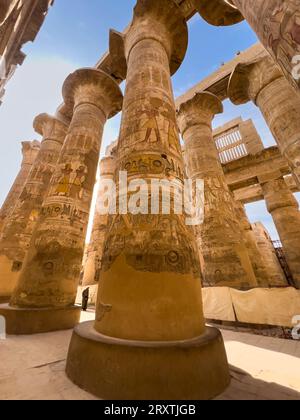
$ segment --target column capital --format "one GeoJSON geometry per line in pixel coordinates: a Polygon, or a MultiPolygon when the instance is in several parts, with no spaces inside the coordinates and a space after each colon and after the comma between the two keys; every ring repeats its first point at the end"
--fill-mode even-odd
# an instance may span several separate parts
{"type": "Polygon", "coordinates": [[[247,63],[241,63],[237,65],[231,75],[228,87],[228,95],[231,101],[236,105],[245,104],[251,100],[256,103],[259,93],[274,81],[285,76],[271,57],[267,56],[247,63]]]}
{"type": "Polygon", "coordinates": [[[23,159],[22,164],[32,164],[37,154],[41,147],[41,145],[39,141],[35,140],[33,141],[24,141],[21,143],[22,147],[22,151],[23,159]]]}
{"type": "Polygon", "coordinates": [[[239,23],[244,20],[244,18],[237,8],[228,0],[193,0],[195,7],[203,19],[205,20],[210,24],[216,26],[228,26],[233,25],[239,23]]]}
{"type": "Polygon", "coordinates": [[[116,166],[116,159],[112,156],[108,156],[103,158],[102,158],[100,162],[100,176],[103,177],[114,174],[116,166]]]}
{"type": "Polygon", "coordinates": [[[83,104],[90,104],[96,106],[104,113],[106,118],[111,118],[122,110],[123,95],[119,86],[113,78],[103,71],[91,68],[82,68],[70,74],[64,83],[63,88],[63,95],[66,106],[71,109],[83,104]]]}
{"type": "Polygon", "coordinates": [[[68,107],[65,103],[62,103],[57,109],[54,117],[61,121],[65,124],[68,125],[70,125],[73,115],[73,108],[68,107]]]}
{"type": "Polygon", "coordinates": [[[34,119],[33,126],[34,130],[44,138],[42,139],[49,139],[53,138],[56,141],[63,143],[68,130],[68,126],[60,120],[56,118],[45,113],[39,115],[34,119]]]}
{"type": "Polygon", "coordinates": [[[196,93],[194,97],[181,105],[177,113],[177,119],[180,131],[183,135],[186,130],[193,126],[201,124],[205,124],[211,126],[211,122],[215,115],[223,112],[223,105],[220,99],[215,95],[211,93],[207,92],[200,92],[196,93]]]}
{"type": "Polygon", "coordinates": [[[155,40],[162,44],[166,50],[169,57],[171,74],[176,72],[184,59],[188,44],[188,29],[186,21],[177,3],[173,0],[143,0],[138,0],[134,10],[134,17],[130,28],[125,38],[125,51],[127,60],[132,49],[135,45],[141,41],[149,39],[155,40]]]}
{"type": "Polygon", "coordinates": [[[298,209],[299,207],[298,203],[294,196],[290,190],[283,176],[278,175],[278,176],[263,177],[259,179],[262,189],[268,210],[272,214],[276,210],[281,208],[292,207],[298,209]]]}

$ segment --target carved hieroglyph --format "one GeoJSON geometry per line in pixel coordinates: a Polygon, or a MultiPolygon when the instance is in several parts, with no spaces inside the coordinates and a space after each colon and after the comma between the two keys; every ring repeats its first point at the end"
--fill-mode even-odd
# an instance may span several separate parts
{"type": "Polygon", "coordinates": [[[280,238],[282,243],[283,250],[295,284],[297,288],[300,288],[300,219],[299,204],[289,189],[283,177],[269,174],[264,177],[260,177],[260,181],[268,210],[272,216],[280,238]]]}
{"type": "Polygon", "coordinates": [[[267,123],[271,130],[281,152],[288,161],[300,189],[300,98],[286,80],[281,71],[274,63],[272,59],[268,57],[251,63],[243,64],[239,64],[231,75],[228,91],[229,96],[233,103],[239,105],[247,102],[251,100],[258,106],[264,116],[267,123]]]}
{"type": "MultiPolygon", "coordinates": [[[[186,227],[184,215],[176,215],[172,210],[170,215],[155,214],[119,215],[111,217],[108,234],[106,239],[97,307],[96,330],[103,334],[126,339],[151,340],[162,340],[185,339],[200,335],[204,330],[201,296],[201,283],[198,257],[193,232],[186,227]],[[111,306],[110,311],[103,311],[107,305],[111,306]]],[[[161,1],[138,1],[135,11],[133,23],[125,39],[125,53],[128,68],[121,129],[117,153],[117,170],[127,171],[128,180],[143,179],[150,184],[152,178],[175,181],[182,185],[184,174],[184,167],[176,122],[175,107],[170,75],[176,71],[184,57],[187,45],[187,26],[175,3],[168,0],[162,9],[161,1]]]]}
{"type": "Polygon", "coordinates": [[[106,180],[113,180],[114,178],[116,162],[114,156],[107,156],[100,161],[100,182],[96,207],[91,238],[90,242],[87,247],[87,254],[84,266],[84,272],[82,284],[84,286],[98,284],[100,279],[100,273],[102,262],[102,257],[105,244],[105,239],[107,231],[109,214],[100,214],[98,207],[99,202],[101,198],[100,196],[103,192],[101,188],[101,183],[106,180]]]}
{"type": "Polygon", "coordinates": [[[63,92],[65,102],[70,109],[74,109],[73,117],[50,186],[48,194],[43,204],[41,215],[31,242],[27,258],[17,287],[12,297],[11,305],[21,307],[66,307],[74,304],[79,277],[90,208],[95,181],[104,124],[108,118],[120,111],[122,103],[122,94],[119,87],[113,79],[102,71],[91,69],[82,69],[76,71],[68,77],[64,85],[63,92]]]}
{"type": "Polygon", "coordinates": [[[263,45],[272,56],[274,60],[278,63],[289,82],[294,88],[299,89],[300,83],[300,78],[296,79],[293,72],[296,64],[300,61],[293,58],[300,55],[300,7],[299,0],[194,0],[195,6],[203,17],[210,23],[216,25],[223,25],[234,24],[241,20],[243,16],[257,35],[263,45]]]}
{"type": "Polygon", "coordinates": [[[34,127],[37,132],[43,136],[39,152],[35,160],[25,185],[19,197],[12,213],[7,220],[2,232],[0,240],[0,295],[10,295],[15,285],[20,273],[25,256],[27,252],[32,234],[39,216],[42,204],[49,187],[50,180],[55,170],[61,148],[67,132],[67,125],[57,119],[46,114],[40,114],[34,121],[34,127]]]}
{"type": "Polygon", "coordinates": [[[205,214],[204,223],[195,229],[200,250],[202,273],[205,286],[227,286],[239,288],[248,288],[257,284],[248,253],[243,240],[243,234],[235,213],[234,199],[227,186],[212,133],[212,120],[215,115],[223,111],[223,105],[217,97],[209,93],[197,93],[194,98],[181,105],[178,114],[178,121],[185,144],[185,152],[188,175],[193,179],[203,179],[205,183],[205,214]]]}
{"type": "Polygon", "coordinates": [[[22,153],[23,157],[20,170],[0,210],[0,232],[4,226],[6,220],[11,214],[24,187],[27,180],[32,167],[40,149],[40,142],[36,141],[28,141],[22,142],[22,153]]]}

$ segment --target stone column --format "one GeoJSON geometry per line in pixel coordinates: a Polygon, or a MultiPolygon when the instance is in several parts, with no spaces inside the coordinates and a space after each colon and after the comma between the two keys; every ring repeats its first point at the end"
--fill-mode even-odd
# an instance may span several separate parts
{"type": "Polygon", "coordinates": [[[63,93],[65,102],[70,109],[74,108],[74,114],[50,184],[49,192],[43,203],[41,214],[31,241],[27,257],[17,286],[12,296],[9,308],[5,310],[8,314],[8,327],[16,333],[34,333],[71,328],[79,321],[80,308],[74,306],[78,286],[92,196],[95,182],[104,125],[107,119],[120,111],[123,97],[120,89],[116,82],[104,72],[93,69],[80,69],[69,76],[64,84],[63,93]],[[30,324],[27,318],[27,313],[33,313],[30,324]]]}
{"type": "Polygon", "coordinates": [[[35,160],[23,190],[18,199],[15,208],[4,226],[0,239],[0,296],[10,296],[17,283],[29,245],[41,208],[43,200],[45,197],[49,187],[51,177],[54,172],[67,130],[67,126],[59,120],[46,114],[40,114],[34,121],[34,127],[37,133],[43,136],[39,152],[35,160]]]}
{"type": "MultiPolygon", "coordinates": [[[[84,274],[82,284],[82,286],[91,286],[99,283],[103,252],[105,244],[105,237],[107,232],[109,215],[100,214],[96,203],[95,217],[94,215],[93,227],[90,242],[87,247],[87,254],[84,266],[84,274]]],[[[97,204],[100,200],[100,196],[103,192],[101,188],[101,183],[106,180],[113,180],[115,171],[116,162],[114,156],[109,156],[102,159],[100,163],[100,183],[97,202],[97,204]]]]}
{"type": "Polygon", "coordinates": [[[264,177],[259,178],[268,210],[272,216],[280,238],[286,258],[288,264],[295,284],[297,288],[300,288],[300,217],[299,206],[297,201],[285,182],[284,178],[279,174],[269,174],[264,177]]]}
{"type": "MultiPolygon", "coordinates": [[[[186,51],[188,36],[186,23],[175,0],[137,0],[132,24],[125,38],[125,54],[128,68],[121,129],[117,155],[117,171],[127,171],[128,181],[133,182],[144,180],[141,194],[130,193],[121,200],[118,215],[111,217],[105,246],[98,297],[96,322],[81,324],[74,332],[68,356],[67,373],[71,379],[85,389],[106,399],[198,399],[212,397],[224,389],[228,383],[228,369],[221,336],[217,330],[206,329],[203,316],[198,254],[193,234],[186,226],[184,215],[155,213],[147,214],[145,209],[138,214],[126,213],[125,202],[128,197],[133,202],[146,201],[146,208],[153,196],[148,187],[152,179],[173,181],[182,186],[184,169],[178,133],[176,126],[175,106],[170,76],[178,69],[186,51]]],[[[118,188],[124,195],[124,186],[119,183],[118,188]]]]}
{"type": "Polygon", "coordinates": [[[227,25],[234,24],[242,20],[242,15],[257,35],[263,45],[278,64],[291,85],[298,90],[300,86],[300,80],[294,72],[299,74],[300,36],[300,10],[298,0],[194,0],[195,5],[201,15],[210,23],[216,25],[227,25]],[[298,72],[296,66],[296,65],[298,65],[298,72]],[[298,56],[298,59],[293,58],[298,56]]]}
{"type": "Polygon", "coordinates": [[[245,242],[249,255],[252,265],[259,287],[271,287],[272,283],[271,277],[270,277],[265,263],[259,250],[255,234],[253,230],[250,222],[247,215],[244,205],[239,201],[235,201],[237,220],[238,220],[243,232],[245,242]]]}
{"type": "Polygon", "coordinates": [[[202,264],[203,281],[205,286],[225,286],[237,288],[248,288],[257,286],[257,282],[252,268],[248,253],[243,240],[243,235],[235,213],[234,199],[227,185],[213,137],[212,130],[212,120],[215,115],[223,111],[222,103],[217,97],[209,93],[198,93],[189,101],[181,105],[178,114],[178,122],[185,144],[185,153],[189,177],[194,180],[203,179],[205,183],[205,216],[204,223],[196,229],[202,264]]]}
{"type": "Polygon", "coordinates": [[[235,69],[231,76],[228,91],[229,96],[233,103],[237,105],[243,104],[251,100],[256,104],[261,111],[273,135],[282,154],[288,161],[297,183],[300,189],[300,98],[295,93],[271,58],[267,57],[257,61],[245,64],[239,64],[235,69]]]}
{"type": "Polygon", "coordinates": [[[289,286],[285,275],[277,257],[276,252],[269,234],[263,225],[259,222],[252,224],[253,232],[255,236],[259,251],[261,255],[267,270],[270,281],[270,287],[284,287],[289,286]]]}
{"type": "Polygon", "coordinates": [[[24,187],[28,177],[31,169],[40,149],[40,143],[37,141],[26,141],[22,143],[22,152],[23,160],[22,158],[21,168],[12,186],[3,204],[0,211],[0,232],[5,224],[6,219],[10,216],[24,187]]]}

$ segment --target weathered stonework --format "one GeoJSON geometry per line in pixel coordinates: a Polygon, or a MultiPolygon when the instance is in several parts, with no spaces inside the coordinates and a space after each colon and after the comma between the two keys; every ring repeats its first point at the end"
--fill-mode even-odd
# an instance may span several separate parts
{"type": "Polygon", "coordinates": [[[178,122],[185,144],[185,153],[188,175],[193,179],[203,179],[205,183],[205,216],[204,223],[197,228],[197,236],[201,259],[201,263],[204,286],[226,286],[238,288],[248,288],[257,286],[257,284],[248,253],[244,243],[242,230],[236,217],[233,197],[227,186],[212,133],[212,120],[215,115],[223,111],[223,106],[217,97],[209,93],[198,93],[195,97],[181,106],[178,113],[178,122]]]}
{"type": "Polygon", "coordinates": [[[300,111],[300,98],[286,80],[279,68],[274,63],[272,59],[268,57],[251,63],[238,65],[232,74],[229,84],[228,92],[229,96],[233,103],[237,105],[245,103],[251,100],[257,105],[263,114],[283,155],[288,161],[300,188],[300,121],[299,117],[300,111]]]}
{"type": "Polygon", "coordinates": [[[10,216],[14,209],[18,199],[25,185],[32,167],[40,149],[40,142],[36,141],[28,141],[22,142],[22,156],[23,156],[20,170],[0,210],[0,233],[8,217],[10,216]]]}
{"type": "MultiPolygon", "coordinates": [[[[63,95],[67,106],[74,109],[73,117],[53,176],[51,180],[49,191],[43,205],[40,218],[31,242],[26,262],[16,289],[11,300],[11,307],[28,309],[33,308],[40,308],[36,316],[42,316],[44,308],[61,309],[67,309],[74,305],[78,283],[93,190],[95,181],[104,124],[108,118],[120,111],[122,102],[122,94],[118,85],[107,75],[100,71],[92,69],[82,69],[75,72],[68,77],[63,88],[63,95]]],[[[57,330],[62,326],[58,322],[57,330]]]]}
{"type": "Polygon", "coordinates": [[[2,232],[0,239],[0,295],[9,296],[12,292],[17,283],[33,232],[39,216],[43,201],[48,191],[51,178],[55,170],[59,156],[67,131],[67,126],[59,120],[46,114],[40,114],[34,121],[34,127],[37,133],[43,136],[39,152],[35,160],[25,185],[10,216],[7,220],[2,232]]]}
{"type": "Polygon", "coordinates": [[[282,243],[283,249],[296,287],[300,289],[300,219],[299,204],[287,186],[282,176],[276,174],[269,174],[259,179],[262,187],[267,207],[273,219],[282,243]]]}
{"type": "MultiPolygon", "coordinates": [[[[228,367],[221,338],[216,330],[206,330],[203,317],[198,254],[193,233],[184,223],[184,217],[173,213],[166,215],[119,214],[111,218],[104,252],[95,323],[83,324],[74,331],[68,358],[67,373],[71,379],[82,387],[104,398],[137,399],[210,398],[228,385],[228,367]],[[176,360],[177,368],[173,373],[167,360],[176,360]],[[86,364],[86,351],[93,355],[86,364]],[[206,376],[207,368],[211,374],[206,376]]],[[[139,0],[135,8],[133,22],[124,40],[127,66],[127,80],[119,144],[117,151],[117,170],[127,170],[129,180],[145,179],[148,184],[153,177],[172,180],[182,184],[184,175],[184,167],[176,122],[175,107],[170,75],[178,69],[184,57],[187,45],[187,25],[178,7],[173,0],[139,0]]],[[[133,194],[129,193],[130,199],[137,199],[133,194]]]]}
{"type": "Polygon", "coordinates": [[[300,85],[300,78],[296,80],[293,74],[294,67],[299,61],[293,63],[293,58],[300,55],[300,10],[298,1],[294,0],[200,0],[194,0],[200,14],[210,23],[217,25],[235,24],[238,20],[237,17],[242,15],[250,25],[264,46],[279,65],[291,85],[298,90],[300,85]],[[236,15],[239,11],[241,15],[236,15]]]}
{"type": "Polygon", "coordinates": [[[88,286],[98,284],[100,279],[100,274],[102,263],[102,259],[105,243],[105,239],[108,227],[108,214],[104,215],[99,213],[97,205],[100,199],[100,196],[103,192],[101,188],[101,182],[105,180],[113,180],[114,178],[116,162],[113,156],[104,157],[100,162],[100,184],[98,194],[98,200],[97,200],[92,232],[90,242],[87,247],[87,254],[85,259],[83,280],[81,285],[88,286]]]}

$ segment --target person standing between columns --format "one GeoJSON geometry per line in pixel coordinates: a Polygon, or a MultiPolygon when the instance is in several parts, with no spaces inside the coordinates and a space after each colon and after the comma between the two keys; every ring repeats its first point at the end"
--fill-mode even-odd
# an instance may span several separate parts
{"type": "MultiPolygon", "coordinates": [[[[141,210],[140,214],[127,213],[127,199],[136,203],[149,197],[149,187],[136,195],[133,191],[120,200],[118,214],[110,219],[103,259],[96,314],[96,322],[82,324],[75,329],[68,356],[67,373],[71,380],[85,389],[105,399],[200,399],[210,398],[223,391],[229,382],[228,367],[222,339],[218,330],[206,329],[203,317],[199,260],[193,232],[185,225],[185,217],[174,213],[162,214],[160,210],[146,214],[141,210]]],[[[126,35],[124,43],[127,66],[127,79],[120,135],[117,153],[117,172],[126,170],[128,181],[140,183],[148,187],[152,179],[174,181],[183,185],[184,167],[176,121],[175,106],[170,75],[175,73],[184,58],[188,40],[187,25],[178,5],[172,0],[138,0],[134,10],[133,22],[126,35]]],[[[122,193],[123,189],[122,182],[118,187],[122,193]]]]}
{"type": "Polygon", "coordinates": [[[198,244],[200,251],[203,278],[205,286],[224,286],[245,289],[257,286],[257,282],[252,268],[248,253],[243,240],[243,235],[239,223],[235,214],[234,199],[227,185],[213,137],[212,128],[212,121],[215,115],[223,112],[222,102],[213,94],[206,92],[199,92],[192,99],[181,105],[177,115],[177,119],[181,133],[185,143],[185,152],[188,174],[193,180],[204,179],[205,207],[204,223],[196,228],[198,244]]]}
{"type": "Polygon", "coordinates": [[[280,69],[274,63],[271,57],[267,57],[248,63],[238,64],[231,76],[228,88],[228,95],[232,102],[237,105],[244,104],[251,100],[261,111],[271,131],[282,154],[288,161],[295,179],[300,189],[300,97],[297,96],[286,80],[280,69]]]}
{"type": "Polygon", "coordinates": [[[196,8],[204,19],[210,23],[217,26],[231,25],[240,22],[245,18],[273,59],[279,65],[290,85],[293,86],[299,93],[300,83],[300,13],[299,2],[294,0],[193,0],[196,8]]]}
{"type": "Polygon", "coordinates": [[[103,252],[105,244],[105,238],[108,226],[109,215],[99,213],[98,208],[98,204],[101,199],[103,192],[100,184],[106,181],[114,179],[115,169],[116,164],[114,156],[107,156],[100,160],[100,177],[98,195],[96,206],[92,232],[90,242],[87,247],[87,255],[84,266],[84,272],[82,284],[84,286],[91,286],[99,283],[103,252]]]}
{"type": "Polygon", "coordinates": [[[20,170],[0,210],[0,233],[3,228],[7,219],[11,214],[15,207],[18,199],[25,185],[32,167],[40,149],[40,142],[35,140],[33,141],[28,141],[22,142],[22,153],[23,157],[20,170]]]}
{"type": "Polygon", "coordinates": [[[274,173],[276,174],[268,174],[264,177],[259,178],[268,210],[272,216],[280,238],[285,256],[293,278],[296,287],[300,290],[300,219],[299,204],[290,190],[281,174],[274,173]]]}
{"type": "Polygon", "coordinates": [[[67,131],[68,126],[60,120],[47,114],[41,114],[34,119],[34,128],[36,132],[43,136],[39,151],[31,170],[23,190],[20,195],[13,211],[6,223],[3,229],[0,239],[0,296],[10,296],[17,283],[22,267],[37,220],[39,216],[43,201],[47,193],[52,175],[53,175],[58,159],[67,131]]]}
{"type": "Polygon", "coordinates": [[[73,117],[50,185],[49,193],[44,201],[40,217],[30,244],[29,251],[17,286],[12,296],[9,308],[6,312],[8,321],[19,313],[12,328],[16,328],[19,334],[22,328],[35,333],[70,328],[78,322],[81,308],[74,306],[76,297],[92,198],[104,126],[107,120],[121,110],[123,97],[118,84],[103,71],[86,68],[76,71],[67,78],[63,87],[64,100],[69,109],[74,109],[73,117]],[[23,314],[34,309],[34,322],[27,324],[23,314]]]}

